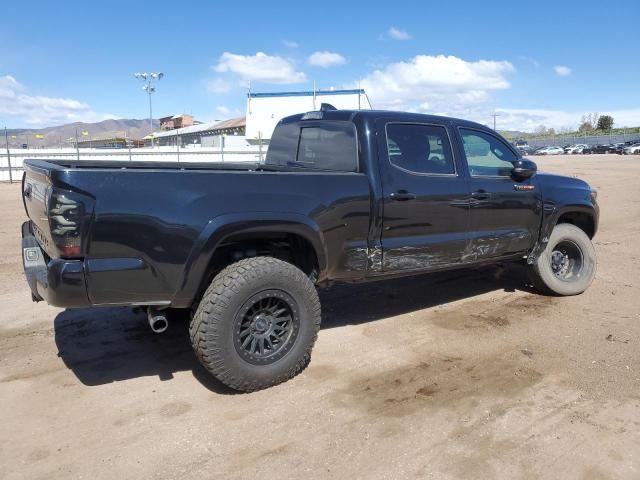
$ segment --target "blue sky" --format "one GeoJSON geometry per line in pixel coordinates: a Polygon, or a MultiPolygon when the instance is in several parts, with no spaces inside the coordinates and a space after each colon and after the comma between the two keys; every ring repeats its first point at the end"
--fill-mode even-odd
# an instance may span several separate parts
{"type": "Polygon", "coordinates": [[[498,127],[532,129],[541,124],[558,128],[575,126],[584,112],[612,113],[618,126],[640,126],[640,33],[637,28],[640,1],[612,1],[608,3],[581,1],[491,2],[461,1],[325,2],[118,2],[27,2],[4,10],[0,31],[0,125],[11,127],[40,127],[78,120],[93,121],[108,117],[145,118],[148,114],[147,100],[134,71],[164,71],[165,75],[154,94],[154,117],[186,111],[205,121],[243,115],[248,81],[254,91],[310,90],[314,79],[319,88],[365,87],[374,106],[453,115],[488,123],[490,113],[498,111],[498,127]]]}

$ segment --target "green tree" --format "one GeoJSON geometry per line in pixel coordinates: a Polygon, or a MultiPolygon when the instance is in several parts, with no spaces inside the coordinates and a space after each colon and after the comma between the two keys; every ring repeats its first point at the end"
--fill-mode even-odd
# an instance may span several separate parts
{"type": "Polygon", "coordinates": [[[613,117],[609,115],[603,115],[598,118],[597,127],[598,128],[596,129],[605,131],[609,130],[613,127],[614,121],[613,117]]]}
{"type": "Polygon", "coordinates": [[[580,125],[578,129],[579,132],[585,134],[591,132],[592,128],[591,124],[587,121],[583,121],[580,125]]]}
{"type": "Polygon", "coordinates": [[[547,133],[547,129],[546,126],[542,125],[539,125],[539,126],[535,128],[533,133],[538,136],[544,135],[547,133]]]}

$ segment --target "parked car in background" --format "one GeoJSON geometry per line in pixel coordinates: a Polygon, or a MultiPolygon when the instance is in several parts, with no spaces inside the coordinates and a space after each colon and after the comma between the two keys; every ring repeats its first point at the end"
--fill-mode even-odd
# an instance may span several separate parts
{"type": "Polygon", "coordinates": [[[610,148],[611,153],[622,154],[625,147],[625,144],[623,143],[616,143],[611,145],[611,150],[610,148]]]}
{"type": "Polygon", "coordinates": [[[624,154],[640,154],[640,143],[636,143],[636,144],[625,147],[623,151],[624,154]]]}
{"type": "Polygon", "coordinates": [[[546,147],[539,150],[538,149],[538,154],[543,155],[553,155],[562,154],[566,153],[562,150],[564,149],[558,146],[549,146],[551,147],[546,147]]]}
{"type": "Polygon", "coordinates": [[[601,144],[597,144],[599,145],[593,145],[591,148],[592,152],[590,153],[602,154],[609,153],[610,151],[609,145],[601,144]]]}
{"type": "Polygon", "coordinates": [[[573,144],[575,145],[571,145],[564,148],[564,153],[569,154],[573,154],[582,153],[582,149],[588,146],[585,144],[573,144]]]}
{"type": "Polygon", "coordinates": [[[550,147],[545,145],[544,146],[540,146],[535,148],[532,153],[534,155],[542,155],[544,151],[550,147]]]}
{"type": "Polygon", "coordinates": [[[589,154],[593,153],[593,150],[591,145],[585,145],[580,147],[573,153],[580,154],[589,154]]]}
{"type": "Polygon", "coordinates": [[[533,148],[528,145],[524,146],[516,147],[517,150],[523,155],[530,155],[534,153],[535,149],[536,148],[533,148]]]}

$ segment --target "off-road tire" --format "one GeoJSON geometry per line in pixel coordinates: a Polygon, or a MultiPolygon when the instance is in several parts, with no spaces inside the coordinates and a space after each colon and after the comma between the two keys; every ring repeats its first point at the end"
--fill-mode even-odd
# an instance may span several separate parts
{"type": "Polygon", "coordinates": [[[597,263],[595,250],[589,236],[582,230],[573,224],[563,223],[555,226],[545,249],[533,265],[531,269],[531,279],[534,286],[543,293],[552,295],[565,296],[577,295],[584,292],[591,284],[595,276],[597,263]],[[561,279],[554,271],[552,265],[552,254],[563,244],[574,245],[579,250],[583,264],[578,274],[570,276],[566,279],[561,279]]]}
{"type": "Polygon", "coordinates": [[[314,284],[302,271],[293,265],[272,257],[255,257],[241,260],[228,266],[216,276],[204,294],[190,323],[190,337],[195,354],[204,367],[222,383],[235,390],[250,392],[273,386],[293,378],[307,365],[320,327],[321,315],[320,302],[314,284]],[[280,292],[294,303],[298,323],[295,339],[282,357],[265,366],[251,363],[239,353],[235,331],[237,319],[247,302],[266,291],[280,292]]]}

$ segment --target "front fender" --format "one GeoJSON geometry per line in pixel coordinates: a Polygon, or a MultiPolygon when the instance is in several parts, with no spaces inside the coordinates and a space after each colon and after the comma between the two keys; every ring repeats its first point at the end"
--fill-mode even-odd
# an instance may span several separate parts
{"type": "Polygon", "coordinates": [[[599,210],[598,206],[591,203],[576,203],[557,205],[553,202],[549,201],[545,201],[543,207],[543,217],[538,241],[528,256],[527,260],[529,264],[534,263],[546,247],[552,232],[559,219],[565,214],[570,213],[583,213],[588,215],[593,219],[594,225],[594,235],[597,230],[599,217],[599,210]]]}
{"type": "Polygon", "coordinates": [[[225,239],[237,234],[262,232],[267,233],[289,233],[299,235],[307,240],[313,246],[318,261],[319,273],[319,278],[326,276],[327,260],[323,235],[319,227],[308,217],[299,214],[274,212],[254,212],[226,214],[215,217],[209,221],[196,240],[185,265],[177,292],[172,302],[172,306],[179,308],[186,308],[190,307],[197,294],[210,262],[216,249],[225,239]]]}

